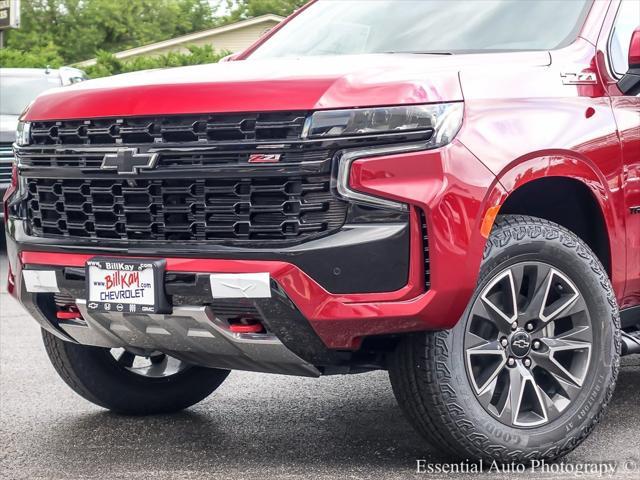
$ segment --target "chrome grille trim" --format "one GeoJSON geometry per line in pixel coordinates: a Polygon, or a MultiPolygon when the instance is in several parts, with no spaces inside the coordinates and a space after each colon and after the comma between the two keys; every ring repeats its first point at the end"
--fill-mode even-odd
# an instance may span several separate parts
{"type": "MultiPolygon", "coordinates": [[[[225,147],[219,146],[181,146],[174,145],[159,147],[132,144],[131,147],[136,147],[141,152],[158,154],[157,166],[153,171],[197,169],[205,167],[224,166],[251,166],[249,159],[252,154],[276,154],[281,155],[276,165],[293,165],[307,163],[328,161],[332,158],[334,151],[328,148],[308,147],[296,147],[279,145],[268,149],[255,143],[241,148],[236,144],[225,147]]],[[[91,171],[99,173],[105,154],[117,152],[117,146],[109,147],[46,146],[21,147],[16,153],[22,169],[44,171],[51,169],[81,169],[87,172],[91,171]]],[[[257,165],[258,168],[265,165],[257,165]]]]}

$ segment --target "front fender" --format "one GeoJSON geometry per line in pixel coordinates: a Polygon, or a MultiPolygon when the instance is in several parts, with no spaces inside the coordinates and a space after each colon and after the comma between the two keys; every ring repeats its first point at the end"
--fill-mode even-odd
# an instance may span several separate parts
{"type": "Polygon", "coordinates": [[[579,181],[590,190],[599,207],[606,226],[610,246],[611,266],[611,280],[616,292],[623,292],[626,273],[626,240],[624,234],[625,217],[619,212],[624,212],[624,200],[619,177],[607,178],[589,159],[570,152],[557,150],[526,155],[508,164],[496,177],[497,182],[487,196],[495,197],[498,204],[503,205],[512,194],[525,185],[537,180],[552,177],[568,178],[579,181]]]}

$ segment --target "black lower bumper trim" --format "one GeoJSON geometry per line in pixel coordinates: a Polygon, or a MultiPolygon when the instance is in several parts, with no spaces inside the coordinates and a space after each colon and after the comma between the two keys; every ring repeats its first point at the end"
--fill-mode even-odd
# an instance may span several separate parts
{"type": "Polygon", "coordinates": [[[348,224],[339,231],[329,236],[293,246],[277,248],[243,248],[223,245],[176,243],[116,245],[105,242],[91,242],[83,243],[35,237],[27,235],[22,221],[10,219],[10,241],[15,241],[18,250],[103,255],[111,257],[124,256],[145,256],[159,258],[178,257],[283,261],[296,265],[329,292],[339,294],[376,293],[394,291],[404,287],[408,280],[410,256],[410,232],[409,223],[378,224],[348,224]]]}

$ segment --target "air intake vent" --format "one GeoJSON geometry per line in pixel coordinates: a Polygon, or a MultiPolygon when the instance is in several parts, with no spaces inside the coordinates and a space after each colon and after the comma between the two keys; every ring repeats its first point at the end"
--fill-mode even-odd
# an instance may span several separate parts
{"type": "Polygon", "coordinates": [[[424,276],[426,290],[429,290],[431,285],[430,278],[430,267],[429,244],[428,240],[427,227],[426,216],[424,211],[420,210],[420,217],[422,237],[423,247],[424,269],[424,276]]]}

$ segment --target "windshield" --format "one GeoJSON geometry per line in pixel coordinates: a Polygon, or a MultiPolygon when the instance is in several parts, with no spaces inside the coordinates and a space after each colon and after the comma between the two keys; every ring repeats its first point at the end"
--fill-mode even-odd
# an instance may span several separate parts
{"type": "Polygon", "coordinates": [[[343,55],[375,53],[456,53],[486,51],[550,50],[568,45],[576,38],[593,0],[542,1],[538,0],[320,0],[295,17],[250,55],[251,59],[291,56],[343,55]]]}
{"type": "Polygon", "coordinates": [[[60,86],[60,82],[57,76],[51,77],[44,75],[35,77],[21,76],[13,76],[0,73],[0,114],[7,115],[20,115],[30,102],[36,98],[36,96],[48,89],[60,86]]]}

